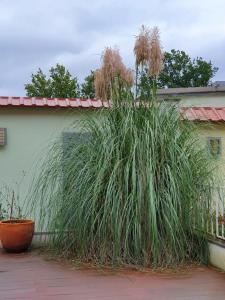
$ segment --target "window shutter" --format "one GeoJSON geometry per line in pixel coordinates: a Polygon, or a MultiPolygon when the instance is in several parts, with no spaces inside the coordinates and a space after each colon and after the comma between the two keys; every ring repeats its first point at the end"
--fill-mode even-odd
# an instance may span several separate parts
{"type": "Polygon", "coordinates": [[[0,146],[5,146],[6,144],[6,128],[0,128],[0,146]]]}
{"type": "Polygon", "coordinates": [[[217,157],[221,155],[222,148],[221,137],[208,137],[208,148],[209,152],[212,157],[217,157]]]}

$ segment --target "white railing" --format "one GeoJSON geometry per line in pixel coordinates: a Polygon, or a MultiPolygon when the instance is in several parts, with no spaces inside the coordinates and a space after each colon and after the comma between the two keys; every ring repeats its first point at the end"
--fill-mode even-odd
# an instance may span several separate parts
{"type": "Polygon", "coordinates": [[[211,190],[212,199],[212,203],[210,211],[210,218],[208,226],[208,233],[215,238],[225,240],[225,187],[213,187],[211,190]]]}

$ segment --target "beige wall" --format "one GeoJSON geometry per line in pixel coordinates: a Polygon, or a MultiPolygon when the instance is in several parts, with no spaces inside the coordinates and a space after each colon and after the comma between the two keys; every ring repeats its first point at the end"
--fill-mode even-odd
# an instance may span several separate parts
{"type": "Polygon", "coordinates": [[[225,185],[223,183],[225,179],[225,123],[210,123],[200,122],[196,125],[198,125],[198,131],[203,145],[207,148],[208,138],[211,137],[217,137],[221,138],[221,146],[222,144],[221,151],[221,156],[220,154],[218,158],[215,158],[215,166],[217,166],[216,172],[217,170],[218,179],[221,180],[220,186],[221,184],[225,185]]]}
{"type": "Polygon", "coordinates": [[[202,107],[209,106],[220,107],[224,107],[225,105],[225,95],[217,95],[213,94],[215,95],[210,95],[206,96],[202,95],[192,96],[184,96],[180,102],[180,105],[183,106],[195,106],[202,107]]]}
{"type": "MultiPolygon", "coordinates": [[[[222,147],[222,152],[218,159],[215,159],[215,164],[217,168],[218,179],[223,183],[225,179],[225,123],[214,123],[198,122],[199,133],[203,144],[207,148],[207,143],[208,137],[221,137],[222,147]]],[[[177,104],[182,107],[188,107],[192,106],[199,107],[225,107],[225,94],[219,93],[212,93],[208,94],[204,94],[186,95],[181,95],[171,96],[167,99],[172,102],[177,104]]]]}
{"type": "MultiPolygon", "coordinates": [[[[196,94],[198,95],[178,95],[174,96],[164,97],[164,99],[167,98],[167,101],[171,101],[172,103],[176,103],[183,107],[195,106],[200,107],[214,106],[215,107],[225,107],[225,94],[217,94],[201,95],[196,94]]],[[[162,95],[161,98],[163,98],[162,95]]]]}
{"type": "Polygon", "coordinates": [[[20,201],[22,202],[27,192],[35,171],[37,161],[45,156],[49,145],[57,136],[60,136],[63,130],[67,130],[74,121],[77,123],[76,127],[79,132],[79,123],[80,120],[90,116],[91,112],[88,110],[73,109],[71,110],[63,108],[49,108],[5,107],[0,107],[0,127],[3,127],[7,129],[7,142],[6,146],[0,146],[0,183],[4,182],[16,189],[17,189],[19,182],[20,190],[20,201]]]}
{"type": "Polygon", "coordinates": [[[210,242],[209,241],[209,246],[210,262],[212,265],[224,271],[225,271],[225,248],[223,243],[219,243],[217,244],[210,242]]]}
{"type": "MultiPolygon", "coordinates": [[[[48,145],[57,137],[61,135],[63,130],[69,130],[70,124],[76,122],[77,131],[79,131],[79,121],[93,115],[95,112],[89,110],[67,109],[44,108],[0,107],[0,127],[7,128],[7,146],[0,146],[0,183],[5,182],[16,189],[18,183],[22,180],[20,187],[20,197],[22,202],[28,190],[36,168],[36,163],[47,154],[48,145]],[[25,172],[25,178],[23,175],[25,172]]],[[[207,141],[208,137],[221,137],[222,143],[222,150],[221,157],[215,161],[219,166],[221,181],[225,179],[225,123],[206,125],[201,122],[198,126],[203,145],[207,146],[207,141]]]]}

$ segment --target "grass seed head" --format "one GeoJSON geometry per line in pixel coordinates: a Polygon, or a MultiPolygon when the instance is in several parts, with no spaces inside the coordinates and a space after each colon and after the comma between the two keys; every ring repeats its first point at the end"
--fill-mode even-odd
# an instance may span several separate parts
{"type": "Polygon", "coordinates": [[[154,27],[151,31],[150,38],[150,47],[149,66],[149,72],[151,76],[155,76],[157,77],[161,71],[163,67],[163,53],[160,40],[160,36],[158,27],[154,27]]]}
{"type": "Polygon", "coordinates": [[[121,57],[118,49],[113,49],[108,47],[103,51],[102,58],[102,64],[100,69],[96,70],[95,75],[95,82],[94,80],[95,87],[96,97],[106,101],[110,97],[110,93],[113,89],[119,83],[120,87],[130,87],[133,85],[134,79],[132,70],[128,69],[124,64],[121,57]]]}
{"type": "Polygon", "coordinates": [[[136,61],[136,66],[142,65],[146,64],[149,60],[150,52],[150,30],[146,26],[142,25],[139,35],[136,38],[134,49],[134,53],[136,61]]]}
{"type": "Polygon", "coordinates": [[[107,99],[107,88],[105,79],[103,74],[102,69],[97,69],[94,74],[94,81],[95,91],[96,97],[100,99],[105,100],[107,99]]]}

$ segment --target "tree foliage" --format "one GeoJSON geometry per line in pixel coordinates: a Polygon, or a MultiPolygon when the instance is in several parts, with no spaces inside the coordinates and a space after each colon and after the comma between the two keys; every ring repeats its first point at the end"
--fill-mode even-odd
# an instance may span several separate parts
{"type": "Polygon", "coordinates": [[[47,97],[52,98],[56,97],[61,98],[73,98],[79,96],[79,86],[76,77],[72,77],[72,76],[68,70],[66,70],[65,66],[58,64],[54,67],[50,68],[49,73],[49,79],[39,67],[39,69],[36,74],[32,74],[31,83],[25,84],[25,89],[27,93],[27,96],[36,97],[47,97]]]}
{"type": "MultiPolygon", "coordinates": [[[[169,52],[164,52],[164,67],[157,79],[157,86],[161,88],[168,87],[168,88],[185,87],[191,87],[208,86],[214,76],[218,70],[218,68],[213,66],[212,61],[207,61],[200,57],[193,59],[187,54],[183,51],[173,49],[169,52]]],[[[150,77],[146,68],[143,68],[139,74],[139,93],[141,98],[149,97],[150,88],[152,85],[152,78],[150,77]]]]}
{"type": "Polygon", "coordinates": [[[169,87],[191,87],[206,86],[210,84],[210,81],[218,70],[219,69],[213,66],[211,61],[207,62],[202,57],[198,57],[194,59],[191,59],[190,56],[183,51],[172,49],[171,52],[165,52],[164,61],[164,68],[161,73],[159,77],[159,85],[162,87],[166,86],[169,87]]]}
{"type": "Polygon", "coordinates": [[[36,97],[51,97],[50,83],[50,79],[47,79],[46,76],[40,68],[39,68],[36,74],[32,74],[32,76],[31,83],[27,84],[25,84],[25,88],[27,96],[36,97]]]}
{"type": "Polygon", "coordinates": [[[95,94],[94,81],[94,71],[91,70],[91,72],[84,80],[84,81],[81,86],[81,96],[84,98],[91,98],[89,99],[95,98],[95,94]]]}

